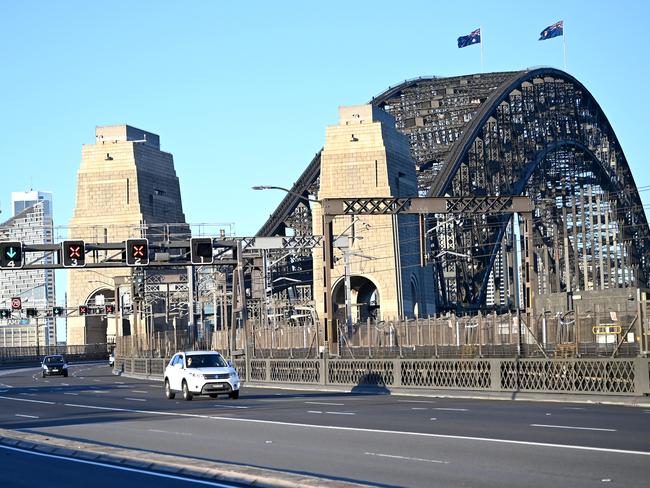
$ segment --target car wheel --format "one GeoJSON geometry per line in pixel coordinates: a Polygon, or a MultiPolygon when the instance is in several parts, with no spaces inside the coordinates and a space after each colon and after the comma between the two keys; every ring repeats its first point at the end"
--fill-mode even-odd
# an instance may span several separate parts
{"type": "Polygon", "coordinates": [[[42,377],[45,378],[46,376],[46,374],[43,370],[42,375],[42,377]]]}
{"type": "Polygon", "coordinates": [[[171,399],[170,400],[175,398],[175,393],[171,390],[170,385],[168,379],[166,379],[165,382],[165,388],[164,386],[165,391],[165,395],[167,399],[171,399]]]}
{"type": "Polygon", "coordinates": [[[237,391],[230,392],[228,395],[230,399],[238,399],[239,397],[239,390],[235,390],[237,391]]]}
{"type": "Polygon", "coordinates": [[[184,400],[188,401],[192,400],[193,396],[189,389],[187,382],[184,380],[182,384],[182,391],[184,400]]]}
{"type": "Polygon", "coordinates": [[[68,373],[66,370],[63,374],[64,377],[68,377],[68,373]]]}

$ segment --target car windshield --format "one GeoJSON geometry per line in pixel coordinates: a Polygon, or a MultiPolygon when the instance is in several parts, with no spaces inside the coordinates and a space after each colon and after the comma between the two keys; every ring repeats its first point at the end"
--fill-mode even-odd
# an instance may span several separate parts
{"type": "Polygon", "coordinates": [[[221,367],[225,367],[228,365],[224,360],[221,355],[217,354],[198,354],[194,355],[187,355],[186,360],[187,368],[221,367]]]}
{"type": "Polygon", "coordinates": [[[46,357],[44,361],[47,364],[56,363],[60,363],[64,362],[62,357],[60,356],[48,356],[50,357],[46,357]]]}

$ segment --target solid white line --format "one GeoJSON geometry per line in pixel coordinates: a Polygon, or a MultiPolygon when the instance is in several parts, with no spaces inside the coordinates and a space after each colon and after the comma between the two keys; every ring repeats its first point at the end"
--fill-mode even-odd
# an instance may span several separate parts
{"type": "Polygon", "coordinates": [[[230,485],[211,481],[206,481],[183,477],[183,476],[167,474],[114,465],[98,462],[66,457],[62,456],[31,451],[21,449],[2,445],[0,445],[0,448],[32,455],[50,458],[91,465],[122,471],[132,472],[157,477],[182,481],[221,488],[234,488],[234,485],[230,485]]]}
{"type": "Polygon", "coordinates": [[[36,416],[23,414],[15,414],[16,417],[20,417],[31,418],[37,419],[40,417],[36,416]]]}
{"type": "Polygon", "coordinates": [[[0,399],[12,400],[17,401],[27,402],[34,403],[48,404],[52,405],[56,403],[54,402],[28,399],[20,398],[16,398],[10,397],[0,396],[0,399]]]}
{"type": "Polygon", "coordinates": [[[324,402],[320,402],[306,401],[303,403],[307,404],[320,405],[339,406],[343,406],[344,404],[345,403],[340,403],[324,402]]]}
{"type": "Polygon", "coordinates": [[[66,403],[65,406],[108,411],[134,413],[153,415],[221,420],[229,422],[237,422],[263,424],[327,430],[373,433],[432,438],[462,440],[527,446],[555,448],[599,452],[646,456],[650,456],[650,451],[641,451],[585,446],[537,442],[468,436],[390,430],[310,424],[235,417],[225,417],[174,412],[106,407],[66,403]]]}
{"type": "Polygon", "coordinates": [[[469,410],[465,408],[449,408],[435,407],[432,409],[442,411],[458,411],[465,412],[469,410]]]}
{"type": "Polygon", "coordinates": [[[137,401],[147,401],[146,399],[138,398],[125,397],[124,399],[126,400],[137,401]]]}
{"type": "Polygon", "coordinates": [[[581,427],[575,426],[550,425],[545,424],[530,424],[530,426],[535,427],[550,428],[567,429],[584,430],[597,431],[614,432],[618,431],[616,429],[600,428],[581,427]]]}
{"type": "Polygon", "coordinates": [[[447,461],[435,460],[409,457],[397,455],[382,454],[378,453],[366,452],[364,454],[373,456],[389,458],[414,461],[419,461],[433,463],[444,464],[448,464],[451,462],[447,461]]]}
{"type": "Polygon", "coordinates": [[[348,412],[341,412],[327,411],[324,413],[328,414],[337,415],[356,415],[356,413],[348,412]]]}

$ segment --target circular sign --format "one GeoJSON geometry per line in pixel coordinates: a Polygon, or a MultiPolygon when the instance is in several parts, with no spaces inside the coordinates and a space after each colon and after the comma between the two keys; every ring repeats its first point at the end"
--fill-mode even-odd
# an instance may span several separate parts
{"type": "Polygon", "coordinates": [[[20,297],[15,297],[11,299],[11,305],[12,309],[16,310],[20,310],[21,308],[22,303],[20,297]]]}

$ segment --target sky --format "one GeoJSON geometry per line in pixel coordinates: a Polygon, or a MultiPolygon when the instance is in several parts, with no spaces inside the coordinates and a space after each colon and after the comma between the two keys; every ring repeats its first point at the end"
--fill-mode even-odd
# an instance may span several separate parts
{"type": "Polygon", "coordinates": [[[253,185],[291,186],[324,142],[326,126],[337,124],[338,106],[363,104],[390,86],[417,76],[450,76],[481,72],[480,46],[457,49],[456,38],[482,27],[484,72],[517,70],[538,65],[564,69],[563,40],[567,49],[567,71],[583,83],[600,104],[618,136],[638,186],[650,185],[650,173],[645,142],[650,96],[643,92],[650,78],[646,36],[650,7],[644,1],[482,1],[444,2],[412,0],[408,2],[368,1],[220,1],[114,0],[110,2],[4,0],[0,2],[0,168],[0,221],[10,218],[10,192],[29,190],[53,191],[55,226],[66,226],[72,216],[82,144],[93,143],[95,126],[125,123],[160,135],[162,150],[172,153],[179,181],[187,223],[234,223],[237,236],[254,235],[284,195],[280,191],[251,191],[253,185]],[[538,42],[541,30],[562,19],[565,23],[565,36],[538,42]]]}

